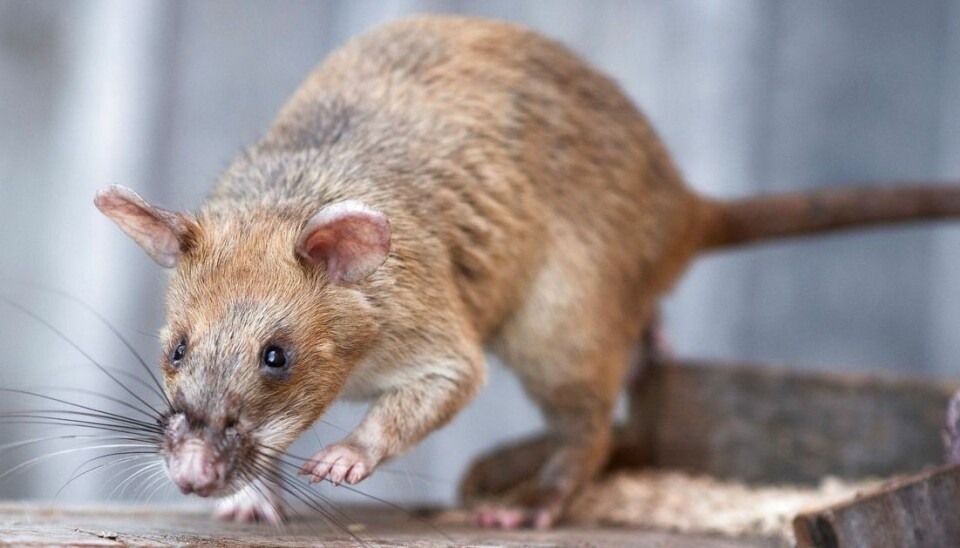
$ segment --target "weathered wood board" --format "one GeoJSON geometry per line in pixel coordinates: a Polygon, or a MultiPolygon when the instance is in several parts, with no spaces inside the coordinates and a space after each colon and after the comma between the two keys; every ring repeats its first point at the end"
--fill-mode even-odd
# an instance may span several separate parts
{"type": "Polygon", "coordinates": [[[960,385],[895,377],[799,371],[785,368],[683,362],[651,366],[631,389],[631,414],[621,438],[623,445],[633,445],[634,460],[655,466],[709,474],[715,477],[757,483],[817,483],[826,475],[845,478],[884,477],[913,472],[944,462],[944,447],[941,435],[948,399],[960,385]]]}
{"type": "Polygon", "coordinates": [[[823,548],[897,548],[901,547],[934,548],[960,545],[960,465],[952,465],[914,476],[895,480],[853,500],[821,510],[801,514],[794,519],[794,530],[799,546],[823,548]]]}
{"type": "Polygon", "coordinates": [[[431,521],[429,525],[398,512],[356,508],[340,509],[350,517],[349,533],[336,529],[318,517],[294,521],[280,529],[260,524],[235,524],[216,522],[207,513],[151,508],[93,508],[76,509],[8,504],[0,506],[0,545],[35,546],[251,546],[382,546],[405,547],[460,546],[545,547],[549,546],[620,547],[625,546],[731,548],[746,546],[770,546],[771,542],[762,540],[733,540],[628,529],[562,528],[546,531],[489,531],[462,525],[431,521]]]}

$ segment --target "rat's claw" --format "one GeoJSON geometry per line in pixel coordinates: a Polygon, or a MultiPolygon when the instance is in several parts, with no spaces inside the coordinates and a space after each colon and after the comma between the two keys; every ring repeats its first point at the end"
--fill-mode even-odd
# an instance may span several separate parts
{"type": "Polygon", "coordinates": [[[301,470],[300,474],[310,474],[309,483],[317,483],[324,480],[330,472],[334,463],[326,460],[327,457],[321,452],[316,455],[307,462],[301,470]]]}
{"type": "Polygon", "coordinates": [[[309,481],[315,483],[328,479],[332,484],[339,485],[345,481],[351,484],[356,484],[371,473],[376,463],[373,458],[366,454],[361,448],[343,443],[338,443],[324,449],[311,458],[301,469],[301,474],[311,474],[309,481]]]}
{"type": "Polygon", "coordinates": [[[358,462],[353,465],[346,476],[346,481],[351,484],[356,484],[368,475],[366,468],[363,462],[358,462]]]}

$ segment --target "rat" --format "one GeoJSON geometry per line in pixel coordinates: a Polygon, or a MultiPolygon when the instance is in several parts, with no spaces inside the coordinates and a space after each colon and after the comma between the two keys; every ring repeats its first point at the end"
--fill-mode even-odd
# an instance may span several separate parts
{"type": "Polygon", "coordinates": [[[861,225],[960,215],[960,189],[934,186],[851,188],[723,201],[702,197],[687,187],[656,132],[618,86],[559,43],[513,24],[473,18],[422,16],[394,22],[351,40],[310,74],[260,141],[245,149],[223,172],[206,202],[195,213],[177,212],[152,205],[124,186],[110,186],[97,193],[94,204],[172,275],[167,289],[160,365],[170,408],[164,418],[163,456],[171,479],[186,493],[224,498],[218,511],[223,518],[281,520],[283,511],[277,490],[270,487],[271,464],[339,398],[372,402],[363,420],[342,441],[326,446],[302,465],[309,480],[355,484],[453,418],[480,391],[486,377],[485,349],[518,374],[526,393],[540,407],[551,436],[547,455],[537,472],[476,511],[477,522],[488,527],[550,526],[560,520],[570,499],[598,474],[610,451],[613,408],[624,382],[632,350],[653,316],[658,302],[698,254],[748,243],[861,225]]]}

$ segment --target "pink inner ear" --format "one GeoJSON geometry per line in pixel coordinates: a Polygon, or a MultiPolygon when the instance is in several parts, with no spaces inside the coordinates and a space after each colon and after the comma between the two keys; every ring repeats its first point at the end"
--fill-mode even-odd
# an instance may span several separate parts
{"type": "Polygon", "coordinates": [[[358,281],[370,275],[387,259],[390,247],[390,228],[388,220],[382,213],[372,210],[357,202],[343,202],[326,207],[315,215],[304,229],[299,247],[300,254],[315,263],[324,265],[331,280],[353,282],[358,281]]]}
{"type": "Polygon", "coordinates": [[[98,192],[95,198],[95,205],[143,248],[155,260],[163,266],[169,268],[175,266],[180,254],[180,238],[185,229],[183,219],[177,214],[151,206],[132,190],[114,184],[98,192]]]}

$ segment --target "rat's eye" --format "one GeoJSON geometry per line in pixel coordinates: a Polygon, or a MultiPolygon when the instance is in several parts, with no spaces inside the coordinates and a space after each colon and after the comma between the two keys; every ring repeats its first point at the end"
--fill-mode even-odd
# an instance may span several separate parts
{"type": "Polygon", "coordinates": [[[284,350],[279,346],[270,344],[264,347],[261,358],[263,365],[271,368],[278,369],[283,367],[287,364],[287,359],[284,350]]]}
{"type": "Polygon", "coordinates": [[[183,337],[173,351],[171,355],[171,361],[174,365],[178,365],[185,355],[187,348],[187,341],[186,337],[183,337]]]}

